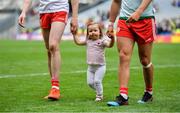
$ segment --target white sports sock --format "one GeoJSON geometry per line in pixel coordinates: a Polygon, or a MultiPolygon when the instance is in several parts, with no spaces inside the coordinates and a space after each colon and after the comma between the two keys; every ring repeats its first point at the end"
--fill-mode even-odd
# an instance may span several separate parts
{"type": "Polygon", "coordinates": [[[145,91],[152,95],[153,93],[153,91],[145,91]]]}
{"type": "Polygon", "coordinates": [[[128,95],[123,93],[119,94],[125,99],[127,100],[128,99],[128,95]]]}
{"type": "Polygon", "coordinates": [[[59,87],[57,86],[53,86],[51,87],[59,90],[59,87]]]}

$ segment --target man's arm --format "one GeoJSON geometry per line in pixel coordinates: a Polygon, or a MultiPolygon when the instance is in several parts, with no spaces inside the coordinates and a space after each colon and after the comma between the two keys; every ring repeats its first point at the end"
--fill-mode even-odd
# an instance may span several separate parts
{"type": "Polygon", "coordinates": [[[72,19],[77,19],[78,17],[78,12],[79,4],[79,0],[71,0],[72,12],[72,19]]]}
{"type": "Polygon", "coordinates": [[[121,4],[121,0],[113,0],[111,6],[110,10],[110,14],[109,21],[113,23],[115,22],[117,16],[118,16],[121,4]]]}
{"type": "MultiPolygon", "coordinates": [[[[119,13],[120,8],[121,4],[121,0],[113,0],[111,6],[110,10],[109,14],[110,12],[109,23],[108,28],[106,33],[107,35],[108,36],[114,33],[114,23],[119,13]]],[[[110,45],[113,46],[113,43],[110,45]]]]}
{"type": "Polygon", "coordinates": [[[133,14],[128,18],[126,22],[129,23],[127,22],[131,22],[138,21],[143,12],[144,12],[149,5],[152,1],[153,0],[142,0],[141,4],[139,6],[133,14]]]}
{"type": "Polygon", "coordinates": [[[25,22],[26,14],[31,4],[31,0],[24,0],[22,11],[19,17],[18,22],[21,26],[23,26],[25,22]]]}
{"type": "Polygon", "coordinates": [[[79,4],[79,0],[71,0],[72,11],[72,15],[71,26],[71,31],[72,33],[77,31],[78,27],[78,12],[79,4]]]}

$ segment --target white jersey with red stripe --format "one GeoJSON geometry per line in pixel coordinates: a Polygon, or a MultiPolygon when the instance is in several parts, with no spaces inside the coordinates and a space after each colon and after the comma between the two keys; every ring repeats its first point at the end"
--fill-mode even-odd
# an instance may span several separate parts
{"type": "Polygon", "coordinates": [[[51,13],[55,12],[64,11],[68,13],[69,11],[69,7],[68,0],[40,0],[39,11],[40,14],[45,13],[51,13]]]}

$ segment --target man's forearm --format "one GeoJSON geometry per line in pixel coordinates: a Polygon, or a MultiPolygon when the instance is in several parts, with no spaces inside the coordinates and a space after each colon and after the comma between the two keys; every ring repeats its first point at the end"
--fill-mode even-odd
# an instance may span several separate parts
{"type": "Polygon", "coordinates": [[[31,4],[31,0],[24,0],[22,11],[24,13],[26,13],[28,10],[31,4]]]}
{"type": "Polygon", "coordinates": [[[78,10],[79,4],[79,0],[71,0],[72,12],[72,18],[78,18],[78,10]]]}
{"type": "Polygon", "coordinates": [[[116,19],[117,15],[118,16],[121,4],[121,0],[113,0],[111,5],[110,14],[109,21],[114,23],[116,19]]]}

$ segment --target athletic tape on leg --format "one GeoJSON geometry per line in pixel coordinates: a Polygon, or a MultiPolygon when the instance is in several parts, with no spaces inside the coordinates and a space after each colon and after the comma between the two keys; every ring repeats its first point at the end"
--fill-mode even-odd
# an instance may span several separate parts
{"type": "Polygon", "coordinates": [[[147,66],[144,66],[143,64],[143,68],[147,68],[151,67],[152,63],[151,61],[147,66]]]}

